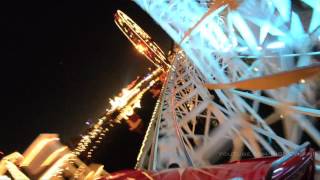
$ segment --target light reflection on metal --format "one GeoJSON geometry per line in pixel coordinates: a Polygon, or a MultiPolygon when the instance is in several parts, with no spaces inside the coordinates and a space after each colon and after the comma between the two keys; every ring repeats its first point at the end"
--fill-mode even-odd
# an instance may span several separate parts
{"type": "Polygon", "coordinates": [[[63,147],[62,147],[56,150],[47,157],[45,161],[40,165],[43,166],[49,166],[52,162],[56,160],[57,158],[62,152],[67,150],[69,148],[65,146],[63,147]]]}

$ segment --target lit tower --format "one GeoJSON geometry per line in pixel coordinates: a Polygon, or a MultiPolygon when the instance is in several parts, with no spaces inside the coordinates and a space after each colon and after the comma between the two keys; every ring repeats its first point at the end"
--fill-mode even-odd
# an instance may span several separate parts
{"type": "Polygon", "coordinates": [[[135,108],[140,108],[140,101],[145,92],[149,90],[156,82],[160,80],[160,76],[168,71],[171,67],[164,53],[148,34],[143,31],[138,25],[125,14],[119,10],[116,12],[114,20],[116,24],[138,51],[157,67],[154,71],[147,75],[143,78],[139,78],[135,80],[126,87],[122,89],[120,93],[112,99],[110,99],[110,107],[87,131],[81,138],[74,150],[75,154],[86,159],[92,158],[94,152],[102,142],[106,135],[117,123],[121,123],[121,121],[127,121],[130,127],[129,117],[133,115],[135,108]]]}
{"type": "Polygon", "coordinates": [[[115,16],[114,20],[116,24],[123,33],[139,52],[142,54],[151,62],[157,67],[162,69],[166,71],[170,68],[170,64],[167,59],[166,56],[162,50],[143,29],[138,26],[133,20],[120,10],[117,10],[117,11],[114,16],[115,16]]]}
{"type": "Polygon", "coordinates": [[[217,163],[221,151],[231,154],[229,161],[245,158],[242,152],[246,152],[253,157],[260,157],[268,155],[274,156],[280,153],[289,153],[303,143],[302,137],[307,137],[314,142],[314,148],[320,148],[320,133],[315,125],[320,116],[318,90],[319,79],[314,76],[320,72],[318,63],[320,32],[320,9],[319,1],[301,0],[302,6],[294,1],[286,0],[282,1],[264,0],[260,1],[252,0],[199,0],[195,1],[139,0],[133,0],[139,5],[168,33],[181,49],[177,48],[172,58],[172,69],[169,74],[160,99],[157,104],[138,158],[137,168],[153,170],[159,170],[171,167],[201,167],[217,163]]]}
{"type": "Polygon", "coordinates": [[[140,101],[145,92],[149,90],[159,79],[160,75],[164,72],[158,68],[143,78],[137,79],[130,84],[126,87],[122,89],[120,93],[112,99],[110,99],[110,108],[106,109],[106,112],[101,115],[95,123],[91,125],[84,135],[82,135],[80,140],[77,144],[74,150],[75,154],[85,159],[89,159],[93,157],[94,152],[99,146],[106,137],[108,133],[115,125],[119,124],[123,121],[127,121],[130,127],[129,117],[133,115],[135,108],[140,108],[140,101]]]}

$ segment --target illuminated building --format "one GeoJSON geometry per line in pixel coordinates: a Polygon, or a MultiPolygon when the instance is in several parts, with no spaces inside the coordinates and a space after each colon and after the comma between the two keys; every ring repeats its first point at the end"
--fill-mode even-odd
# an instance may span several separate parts
{"type": "Polygon", "coordinates": [[[16,152],[6,156],[0,161],[0,178],[12,178],[16,180],[26,180],[31,179],[48,180],[53,179],[55,180],[71,178],[74,179],[84,179],[93,180],[108,174],[107,172],[103,170],[103,165],[91,164],[88,166],[84,163],[71,152],[68,147],[61,144],[59,140],[58,135],[54,134],[40,134],[34,141],[27,149],[23,154],[16,152]]]}

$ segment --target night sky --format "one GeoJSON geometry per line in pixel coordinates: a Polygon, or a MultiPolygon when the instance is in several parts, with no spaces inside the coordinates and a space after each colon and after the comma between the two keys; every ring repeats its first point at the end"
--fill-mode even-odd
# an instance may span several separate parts
{"type": "MultiPolygon", "coordinates": [[[[153,65],[137,52],[113,22],[113,15],[118,8],[127,14],[149,33],[153,38],[166,52],[169,48],[172,40],[135,4],[128,0],[105,0],[103,1],[70,1],[66,2],[60,1],[46,1],[34,2],[30,1],[12,2],[2,7],[1,26],[2,30],[1,37],[1,98],[2,110],[0,123],[0,150],[9,153],[16,150],[23,152],[36,136],[42,133],[58,133],[65,142],[81,133],[85,128],[85,122],[89,119],[93,120],[104,111],[108,103],[108,98],[112,97],[139,75],[147,73],[147,68],[153,65]]],[[[118,148],[134,149],[140,142],[125,143],[132,137],[127,137],[128,133],[124,132],[110,136],[109,141],[117,140],[118,148]]],[[[126,168],[131,164],[123,164],[114,167],[126,168]]],[[[113,153],[111,148],[106,153],[113,153]]],[[[121,159],[129,158],[130,154],[121,159]]],[[[116,152],[114,157],[119,156],[116,152]]],[[[105,163],[104,159],[100,162],[105,163]]]]}

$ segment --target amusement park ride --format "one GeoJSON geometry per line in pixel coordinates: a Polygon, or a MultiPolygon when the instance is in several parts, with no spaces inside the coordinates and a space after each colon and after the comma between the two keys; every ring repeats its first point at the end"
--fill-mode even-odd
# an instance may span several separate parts
{"type": "MultiPolygon", "coordinates": [[[[320,139],[319,122],[320,112],[319,108],[320,72],[319,58],[320,52],[320,1],[312,0],[293,1],[289,0],[192,0],[188,1],[176,0],[133,0],[145,11],[167,32],[176,43],[174,48],[166,55],[152,39],[131,19],[118,9],[115,15],[115,23],[139,52],[156,66],[156,70],[142,79],[138,79],[122,90],[120,94],[110,101],[111,106],[82,138],[74,149],[69,151],[53,162],[56,166],[52,169],[48,164],[48,170],[40,169],[50,179],[62,179],[67,176],[76,179],[86,178],[123,179],[242,179],[315,179],[320,170],[319,155],[320,139]],[[162,81],[163,85],[138,156],[135,170],[118,172],[109,174],[100,169],[99,173],[82,164],[73,171],[68,170],[75,159],[91,158],[111,127],[124,120],[130,125],[135,108],[140,108],[140,98],[158,81],[162,81]]],[[[34,154],[31,147],[28,152],[16,158],[4,157],[0,164],[0,175],[11,173],[10,167],[25,167],[30,168],[26,162],[30,154],[34,154]]],[[[62,153],[65,149],[53,152],[49,155],[62,153]]]]}

